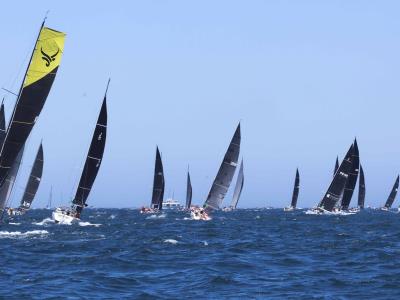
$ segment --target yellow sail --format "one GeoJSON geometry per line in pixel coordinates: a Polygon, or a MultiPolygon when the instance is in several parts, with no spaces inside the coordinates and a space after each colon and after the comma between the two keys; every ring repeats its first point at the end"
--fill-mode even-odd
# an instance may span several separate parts
{"type": "Polygon", "coordinates": [[[57,31],[47,27],[43,27],[40,32],[33,54],[32,59],[27,72],[23,87],[26,87],[36,82],[44,77],[48,74],[53,72],[60,64],[64,48],[64,43],[66,34],[62,32],[57,31]]]}

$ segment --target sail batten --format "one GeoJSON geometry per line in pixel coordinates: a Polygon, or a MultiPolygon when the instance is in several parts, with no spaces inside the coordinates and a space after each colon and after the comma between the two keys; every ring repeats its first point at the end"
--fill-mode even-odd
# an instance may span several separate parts
{"type": "Polygon", "coordinates": [[[241,136],[240,127],[240,122],[234,134],[227,150],[224,157],[215,179],[210,190],[207,198],[204,204],[205,208],[216,209],[220,209],[221,205],[229,187],[232,181],[238,162],[239,155],[240,149],[241,136]]]}
{"type": "Polygon", "coordinates": [[[235,209],[237,209],[236,208],[242,192],[244,184],[244,176],[243,163],[243,159],[242,159],[236,183],[234,192],[231,203],[230,207],[235,209]]]}
{"type": "Polygon", "coordinates": [[[155,167],[154,172],[153,187],[151,204],[151,208],[161,210],[162,208],[163,201],[164,195],[165,183],[163,167],[161,156],[158,146],[157,145],[156,152],[155,167]]]}
{"type": "Polygon", "coordinates": [[[19,208],[23,210],[27,210],[30,208],[39,187],[42,176],[43,170],[44,159],[43,152],[43,148],[42,144],[40,144],[30,175],[27,185],[25,189],[23,197],[20,204],[19,208]]]}

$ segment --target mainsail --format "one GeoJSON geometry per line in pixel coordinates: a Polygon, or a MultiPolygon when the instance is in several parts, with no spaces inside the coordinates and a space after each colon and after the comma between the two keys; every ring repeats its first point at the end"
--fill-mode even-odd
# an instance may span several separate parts
{"type": "Polygon", "coordinates": [[[81,212],[86,205],[86,202],[95,180],[99,170],[103,157],[105,147],[107,130],[107,105],[106,103],[108,86],[110,81],[108,81],[106,91],[103,100],[101,108],[91,142],[82,173],[76,193],[73,202],[74,205],[79,218],[81,212]]]}
{"type": "Polygon", "coordinates": [[[358,202],[358,206],[361,210],[362,209],[364,208],[365,196],[366,191],[365,186],[365,182],[364,173],[361,163],[360,165],[360,170],[359,187],[358,202]]]}
{"type": "Polygon", "coordinates": [[[399,185],[399,176],[397,176],[395,183],[387,200],[385,204],[385,207],[389,209],[392,205],[394,201],[397,194],[398,189],[399,185]]]}
{"type": "Polygon", "coordinates": [[[192,188],[190,175],[188,170],[187,175],[187,183],[186,200],[186,208],[190,210],[192,198],[192,188]]]}
{"type": "Polygon", "coordinates": [[[240,129],[240,123],[239,123],[227,150],[216,177],[210,190],[207,198],[204,204],[205,207],[211,209],[219,209],[228,190],[235,172],[237,166],[240,149],[241,136],[240,129]]]}
{"type": "Polygon", "coordinates": [[[354,149],[352,157],[352,165],[350,173],[345,186],[341,203],[341,210],[348,210],[351,200],[356,184],[358,176],[359,170],[359,151],[356,139],[355,139],[353,144],[354,148],[354,149]]]}
{"type": "Polygon", "coordinates": [[[328,189],[323,198],[319,203],[318,207],[328,211],[332,211],[339,200],[344,188],[351,169],[352,163],[352,157],[354,149],[352,144],[345,157],[339,167],[328,189]]]}
{"type": "Polygon", "coordinates": [[[0,210],[4,209],[8,202],[17,176],[18,172],[22,159],[24,151],[24,145],[18,154],[10,170],[7,175],[6,179],[3,184],[0,188],[0,210]]]}
{"type": "Polygon", "coordinates": [[[65,34],[61,32],[45,27],[43,22],[23,81],[18,96],[7,130],[4,142],[1,149],[0,160],[0,185],[3,185],[8,173],[26,141],[44,105],[56,75],[62,57],[64,46],[65,34]]]}
{"type": "Polygon", "coordinates": [[[241,195],[244,184],[244,180],[243,163],[243,159],[242,159],[238,175],[234,192],[232,200],[230,207],[236,209],[239,199],[241,195]]]}
{"type": "Polygon", "coordinates": [[[151,208],[161,210],[164,196],[165,183],[164,176],[163,166],[160,152],[157,145],[156,151],[155,168],[154,172],[153,189],[152,195],[151,208]]]}
{"type": "Polygon", "coordinates": [[[296,173],[294,187],[292,197],[291,206],[292,208],[296,208],[297,204],[297,201],[299,193],[299,187],[300,182],[299,173],[298,169],[296,169],[296,173]]]}
{"type": "Polygon", "coordinates": [[[4,141],[6,133],[5,126],[5,116],[4,107],[4,103],[1,104],[0,113],[0,149],[4,141]]]}
{"type": "Polygon", "coordinates": [[[40,144],[31,172],[29,178],[23,197],[21,201],[19,209],[22,210],[27,210],[30,208],[40,184],[41,179],[43,170],[43,165],[44,161],[42,144],[40,144]]]}

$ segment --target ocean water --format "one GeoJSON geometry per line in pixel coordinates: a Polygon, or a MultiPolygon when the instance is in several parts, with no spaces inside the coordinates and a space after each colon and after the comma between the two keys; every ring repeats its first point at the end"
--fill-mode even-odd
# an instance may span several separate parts
{"type": "Polygon", "coordinates": [[[169,212],[159,215],[141,215],[137,210],[121,209],[86,209],[80,223],[69,225],[56,225],[49,220],[50,210],[34,210],[23,216],[0,226],[0,298],[13,299],[222,299],[400,299],[400,214],[369,210],[354,215],[340,216],[307,215],[302,211],[285,213],[280,209],[250,209],[216,213],[211,221],[192,221],[185,212],[169,212]]]}

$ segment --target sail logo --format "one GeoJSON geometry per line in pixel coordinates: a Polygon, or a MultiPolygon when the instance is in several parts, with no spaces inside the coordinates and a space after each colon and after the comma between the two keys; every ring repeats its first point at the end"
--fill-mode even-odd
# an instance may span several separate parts
{"type": "Polygon", "coordinates": [[[46,63],[46,67],[49,67],[52,62],[55,61],[56,58],[59,53],[60,49],[58,48],[57,52],[55,54],[51,55],[50,55],[43,51],[42,46],[41,49],[42,58],[46,63]]]}
{"type": "Polygon", "coordinates": [[[101,132],[98,137],[98,141],[101,141],[102,137],[102,132],[101,132]]]}

